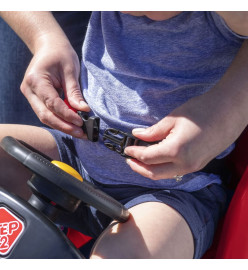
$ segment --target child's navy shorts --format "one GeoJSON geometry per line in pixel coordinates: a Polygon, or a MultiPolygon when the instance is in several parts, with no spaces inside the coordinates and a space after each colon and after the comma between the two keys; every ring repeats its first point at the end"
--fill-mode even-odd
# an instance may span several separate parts
{"type": "MultiPolygon", "coordinates": [[[[219,219],[226,209],[226,193],[223,188],[219,185],[214,184],[197,191],[191,193],[179,190],[165,190],[145,188],[139,186],[123,185],[105,185],[98,182],[83,173],[82,165],[76,154],[73,142],[70,136],[58,131],[47,129],[54,137],[57,143],[62,161],[70,165],[80,173],[84,179],[90,181],[103,191],[122,203],[128,208],[149,201],[165,203],[178,211],[184,218],[188,224],[192,232],[194,239],[194,258],[201,258],[206,251],[211,245],[216,227],[219,219]]],[[[69,227],[72,227],[96,239],[110,223],[111,219],[92,207],[81,204],[75,213],[69,214],[63,218],[63,223],[69,227]]]]}

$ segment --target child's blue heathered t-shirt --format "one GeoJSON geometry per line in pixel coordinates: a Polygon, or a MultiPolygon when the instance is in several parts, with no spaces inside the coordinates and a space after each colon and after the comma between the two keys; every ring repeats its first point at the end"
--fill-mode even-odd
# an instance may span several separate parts
{"type": "MultiPolygon", "coordinates": [[[[129,184],[155,188],[174,189],[181,189],[187,191],[192,191],[200,189],[212,183],[221,183],[217,175],[198,172],[185,175],[180,183],[172,179],[166,179],[154,181],[133,172],[120,155],[111,151],[103,145],[102,136],[106,128],[115,128],[130,133],[135,128],[152,126],[175,109],[192,97],[202,94],[212,88],[223,75],[238,51],[243,41],[241,37],[232,32],[226,25],[222,18],[213,12],[183,12],[173,18],[162,21],[154,21],[145,17],[136,17],[118,12],[93,12],[89,25],[83,48],[83,58],[81,76],[83,94],[91,109],[91,113],[100,117],[101,121],[99,143],[94,143],[87,140],[75,139],[76,148],[86,172],[97,181],[108,184],[129,184]]],[[[230,147],[224,154],[230,153],[230,147]]]]}

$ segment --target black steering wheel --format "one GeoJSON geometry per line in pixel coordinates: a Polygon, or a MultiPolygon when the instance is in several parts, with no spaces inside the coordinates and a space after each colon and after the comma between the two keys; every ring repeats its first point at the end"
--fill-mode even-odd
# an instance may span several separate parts
{"type": "Polygon", "coordinates": [[[63,199],[63,204],[69,209],[72,203],[77,204],[82,201],[83,202],[94,207],[108,216],[120,222],[126,222],[129,217],[129,211],[120,203],[105,193],[98,189],[92,184],[86,181],[80,181],[68,173],[51,163],[51,159],[47,157],[32,147],[25,143],[17,140],[10,136],[2,138],[1,146],[6,152],[19,161],[36,175],[39,177],[33,177],[33,183],[31,180],[31,186],[35,191],[38,185],[39,189],[39,192],[49,193],[50,199],[59,205],[61,201],[61,198],[67,198],[65,203],[65,199],[63,199]]]}

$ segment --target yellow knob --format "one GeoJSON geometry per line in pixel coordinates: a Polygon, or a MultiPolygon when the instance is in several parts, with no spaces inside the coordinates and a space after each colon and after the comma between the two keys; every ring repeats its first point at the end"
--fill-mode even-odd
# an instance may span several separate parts
{"type": "Polygon", "coordinates": [[[60,161],[53,160],[52,162],[51,160],[51,163],[58,167],[67,173],[71,175],[82,182],[83,180],[83,179],[79,173],[73,168],[67,164],[60,161]]]}

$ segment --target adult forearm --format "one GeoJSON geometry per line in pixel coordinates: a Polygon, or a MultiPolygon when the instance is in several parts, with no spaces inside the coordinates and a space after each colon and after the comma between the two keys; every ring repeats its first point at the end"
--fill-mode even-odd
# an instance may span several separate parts
{"type": "Polygon", "coordinates": [[[233,125],[236,129],[241,131],[247,126],[248,122],[248,66],[248,41],[245,41],[242,46],[236,57],[232,63],[230,67],[222,78],[216,86],[212,89],[213,93],[209,92],[210,96],[213,94],[216,98],[215,99],[217,104],[215,104],[223,107],[223,112],[229,117],[230,121],[233,121],[233,125]]]}
{"type": "Polygon", "coordinates": [[[60,42],[62,39],[64,43],[67,39],[64,33],[50,12],[36,11],[21,12],[17,11],[18,12],[10,11],[0,11],[1,16],[20,37],[26,44],[29,48],[33,54],[40,46],[44,42],[49,38],[51,43],[51,41],[56,42],[60,42]]]}

